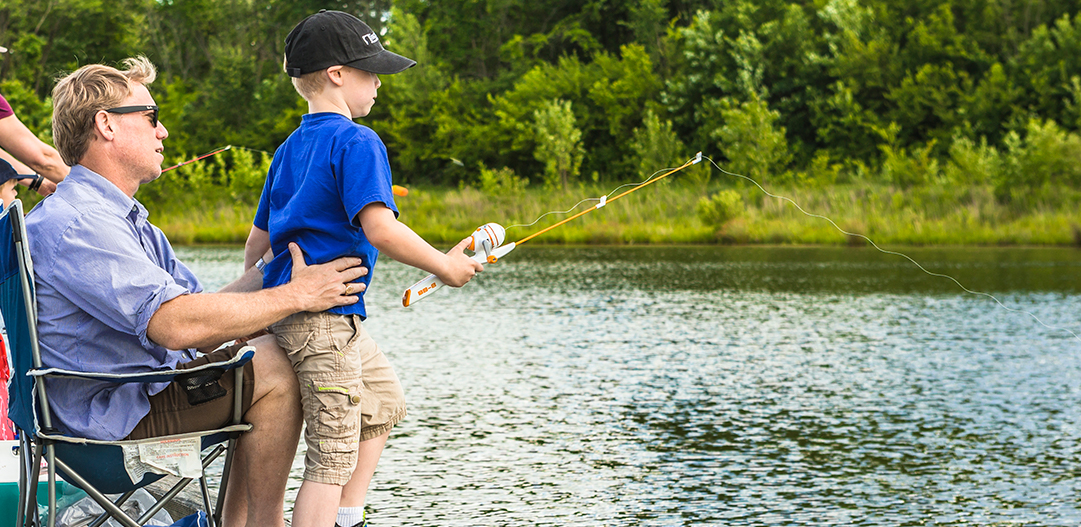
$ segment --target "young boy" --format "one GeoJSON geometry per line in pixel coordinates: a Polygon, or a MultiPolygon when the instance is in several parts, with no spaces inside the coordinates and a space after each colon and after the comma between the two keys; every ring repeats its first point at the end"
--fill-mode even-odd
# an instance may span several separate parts
{"type": "MultiPolygon", "coordinates": [[[[15,187],[18,181],[25,179],[30,180],[30,190],[38,190],[44,180],[42,176],[36,174],[24,175],[20,175],[15,166],[0,156],[0,198],[5,209],[8,206],[16,199],[17,195],[15,187]]],[[[19,168],[29,173],[29,169],[24,165],[15,161],[19,168]]]]}
{"type": "MultiPolygon", "coordinates": [[[[371,129],[351,121],[369,114],[380,85],[378,74],[395,74],[415,65],[415,61],[384,50],[376,33],[355,16],[325,9],[301,21],[285,38],[286,70],[309,109],[298,129],[276,150],[245,251],[245,269],[255,264],[264,270],[264,288],[289,281],[291,265],[287,243],[297,241],[309,263],[327,262],[343,255],[359,256],[370,271],[359,283],[344,286],[344,296],[364,291],[372,276],[379,253],[432,273],[451,286],[462,286],[483,268],[464,254],[468,238],[443,255],[398,220],[385,146],[371,129]],[[270,248],[276,256],[264,265],[260,257],[270,248]]],[[[404,395],[399,380],[382,352],[360,324],[367,317],[362,294],[358,303],[319,313],[298,313],[271,327],[290,359],[301,384],[307,451],[304,480],[294,505],[293,527],[364,526],[363,508],[366,492],[391,428],[405,416],[404,395]]]]}

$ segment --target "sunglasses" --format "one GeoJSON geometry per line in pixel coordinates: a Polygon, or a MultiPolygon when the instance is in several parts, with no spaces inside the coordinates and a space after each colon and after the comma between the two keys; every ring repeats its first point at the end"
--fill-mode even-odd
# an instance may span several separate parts
{"type": "Polygon", "coordinates": [[[127,106],[105,109],[105,112],[117,114],[126,114],[147,111],[152,111],[151,120],[152,127],[156,128],[158,124],[159,107],[156,105],[138,105],[134,106],[127,106]]]}

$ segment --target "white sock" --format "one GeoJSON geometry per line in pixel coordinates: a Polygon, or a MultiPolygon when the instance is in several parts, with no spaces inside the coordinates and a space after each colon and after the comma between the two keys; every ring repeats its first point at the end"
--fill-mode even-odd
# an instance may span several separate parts
{"type": "Polygon", "coordinates": [[[353,527],[361,524],[365,521],[364,506],[358,507],[341,507],[338,509],[337,524],[342,527],[353,527]]]}

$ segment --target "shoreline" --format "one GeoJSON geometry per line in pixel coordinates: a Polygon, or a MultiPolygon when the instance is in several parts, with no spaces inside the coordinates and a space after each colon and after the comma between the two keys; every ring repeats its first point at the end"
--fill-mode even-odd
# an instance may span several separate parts
{"type": "MultiPolygon", "coordinates": [[[[996,202],[989,187],[932,186],[901,189],[886,185],[850,184],[819,188],[778,188],[769,190],[796,202],[809,213],[828,217],[838,228],[823,219],[806,216],[789,202],[764,196],[756,188],[678,181],[660,185],[633,198],[611,203],[528,242],[532,245],[565,246],[677,245],[770,246],[869,246],[866,240],[840,232],[837,228],[869,238],[878,246],[931,247],[1081,247],[1081,212],[1067,199],[1029,203],[1027,208],[996,202]],[[724,222],[702,213],[702,204],[721,192],[739,195],[724,222]]],[[[476,188],[412,187],[408,196],[396,198],[401,221],[434,246],[452,246],[482,224],[495,221],[507,228],[507,242],[518,240],[575,213],[596,205],[598,197],[611,190],[612,185],[594,183],[569,186],[567,190],[530,188],[514,192],[484,191],[476,188]],[[535,225],[524,226],[552,211],[563,212],[547,216],[535,225]]],[[[225,192],[209,197],[191,196],[155,204],[150,196],[144,198],[152,220],[176,245],[241,244],[247,239],[256,206],[246,200],[229,200],[225,192]]],[[[1051,194],[1064,198],[1075,191],[1065,188],[1051,194]]]]}

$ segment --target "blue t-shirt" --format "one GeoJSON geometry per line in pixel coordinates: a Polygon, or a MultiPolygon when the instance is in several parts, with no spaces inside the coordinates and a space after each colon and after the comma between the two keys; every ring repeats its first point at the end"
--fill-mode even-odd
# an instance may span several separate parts
{"type": "MultiPolygon", "coordinates": [[[[343,256],[360,257],[370,272],[359,280],[367,286],[373,277],[378,251],[365,236],[356,216],[368,203],[381,202],[398,215],[393,199],[391,174],[385,146],[374,131],[336,113],[305,114],[300,126],[275,152],[254,221],[255,226],[268,232],[275,257],[264,269],[264,287],[273,287],[289,282],[292,270],[292,260],[287,246],[295,241],[305,253],[307,265],[325,263],[343,256]]],[[[329,309],[330,313],[366,315],[363,293],[358,303],[329,309]]]]}

